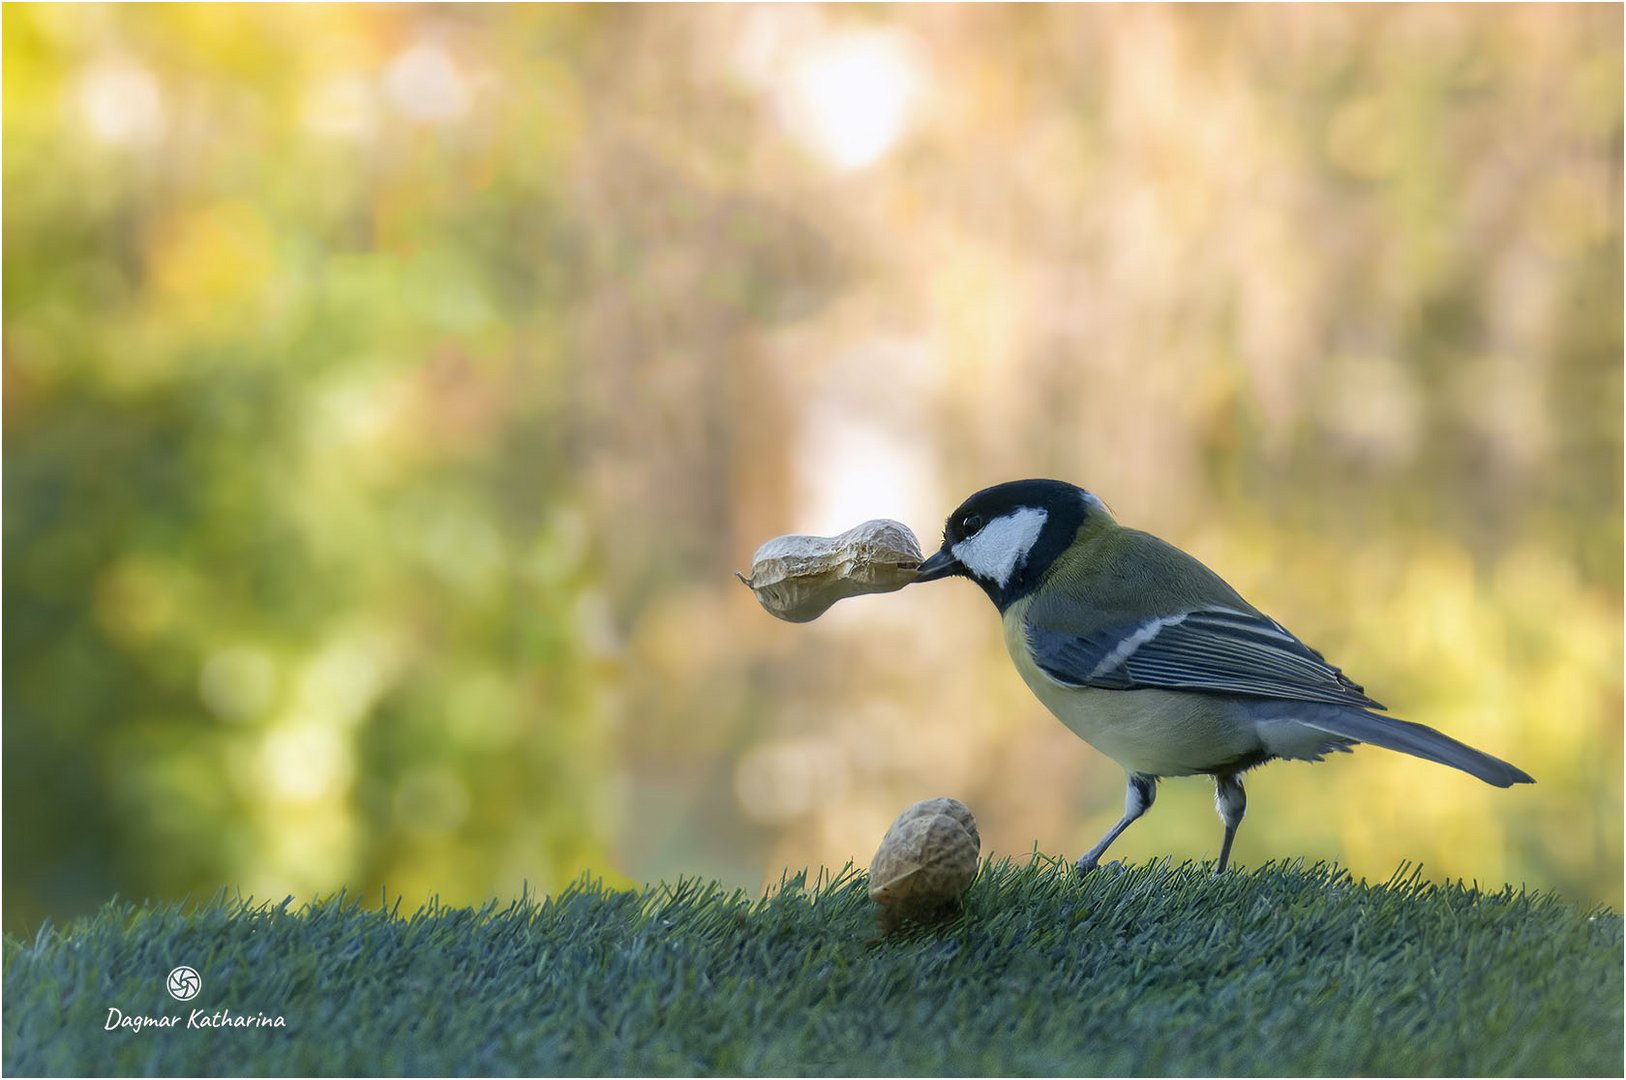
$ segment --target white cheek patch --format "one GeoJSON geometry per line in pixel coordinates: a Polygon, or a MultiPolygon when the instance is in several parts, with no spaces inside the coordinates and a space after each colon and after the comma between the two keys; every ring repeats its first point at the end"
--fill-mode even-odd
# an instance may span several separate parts
{"type": "Polygon", "coordinates": [[[1019,565],[1024,562],[1039,536],[1048,516],[1045,510],[1034,508],[1025,508],[989,522],[976,534],[956,544],[951,550],[956,559],[977,577],[994,582],[1002,589],[1006,586],[1019,565]]]}

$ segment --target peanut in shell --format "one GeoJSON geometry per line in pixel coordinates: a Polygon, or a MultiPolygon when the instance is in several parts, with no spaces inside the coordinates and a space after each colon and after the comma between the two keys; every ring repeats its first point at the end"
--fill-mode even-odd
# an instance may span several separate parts
{"type": "Polygon", "coordinates": [[[923,558],[919,542],[908,527],[890,519],[874,519],[832,537],[795,534],[778,537],[763,544],[754,555],[750,577],[735,573],[753,591],[762,607],[775,617],[795,623],[815,620],[837,601],[855,595],[895,591],[912,581],[923,558]]]}
{"type": "Polygon", "coordinates": [[[958,909],[961,898],[977,873],[981,843],[972,814],[963,803],[945,797],[915,804],[899,816],[887,832],[870,866],[870,895],[881,907],[881,926],[888,931],[905,919],[929,921],[958,909]]]}

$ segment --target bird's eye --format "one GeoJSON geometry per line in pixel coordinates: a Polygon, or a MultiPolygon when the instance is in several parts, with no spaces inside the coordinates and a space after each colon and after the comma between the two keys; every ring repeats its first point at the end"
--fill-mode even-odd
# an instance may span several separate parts
{"type": "Polygon", "coordinates": [[[971,514],[961,518],[959,524],[962,534],[969,537],[977,533],[984,526],[984,519],[981,515],[971,514]]]}

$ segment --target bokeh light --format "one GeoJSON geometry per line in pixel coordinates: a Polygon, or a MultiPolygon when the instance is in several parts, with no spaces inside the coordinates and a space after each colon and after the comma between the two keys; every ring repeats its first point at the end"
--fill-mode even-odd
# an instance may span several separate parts
{"type": "Polygon", "coordinates": [[[841,169],[854,169],[873,164],[896,143],[904,131],[915,97],[923,92],[921,76],[905,42],[896,33],[873,31],[844,31],[823,36],[792,54],[789,72],[781,92],[781,109],[787,126],[832,165],[841,169]]]}
{"type": "Polygon", "coordinates": [[[163,134],[165,123],[163,96],[154,75],[138,64],[117,58],[104,58],[89,63],[79,76],[78,98],[83,122],[87,131],[94,140],[113,145],[125,145],[156,141],[163,134]]]}

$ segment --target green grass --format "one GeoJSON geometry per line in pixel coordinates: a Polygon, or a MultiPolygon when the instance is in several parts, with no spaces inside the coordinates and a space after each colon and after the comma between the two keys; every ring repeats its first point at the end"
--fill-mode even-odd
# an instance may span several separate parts
{"type": "Polygon", "coordinates": [[[1372,887],[1326,866],[1274,865],[1213,880],[1200,866],[1157,863],[1080,878],[1045,860],[986,866],[970,893],[964,917],[935,931],[913,931],[878,942],[863,875],[848,873],[810,889],[795,878],[762,900],[692,882],[631,893],[581,883],[556,897],[477,911],[432,906],[407,917],[338,898],[301,909],[220,901],[196,911],[115,903],[93,918],[5,945],[3,1066],[6,1074],[510,1074],[1620,1074],[1622,1065],[1622,920],[1611,912],[1583,913],[1550,896],[1427,884],[1412,873],[1372,887]],[[286,1028],[185,1030],[191,1008],[284,1016],[286,1028]],[[202,994],[183,1006],[165,993],[164,974],[182,962],[202,973],[202,994]],[[104,1031],[110,1006],[130,1015],[180,1016],[181,1029],[104,1031]]]}

